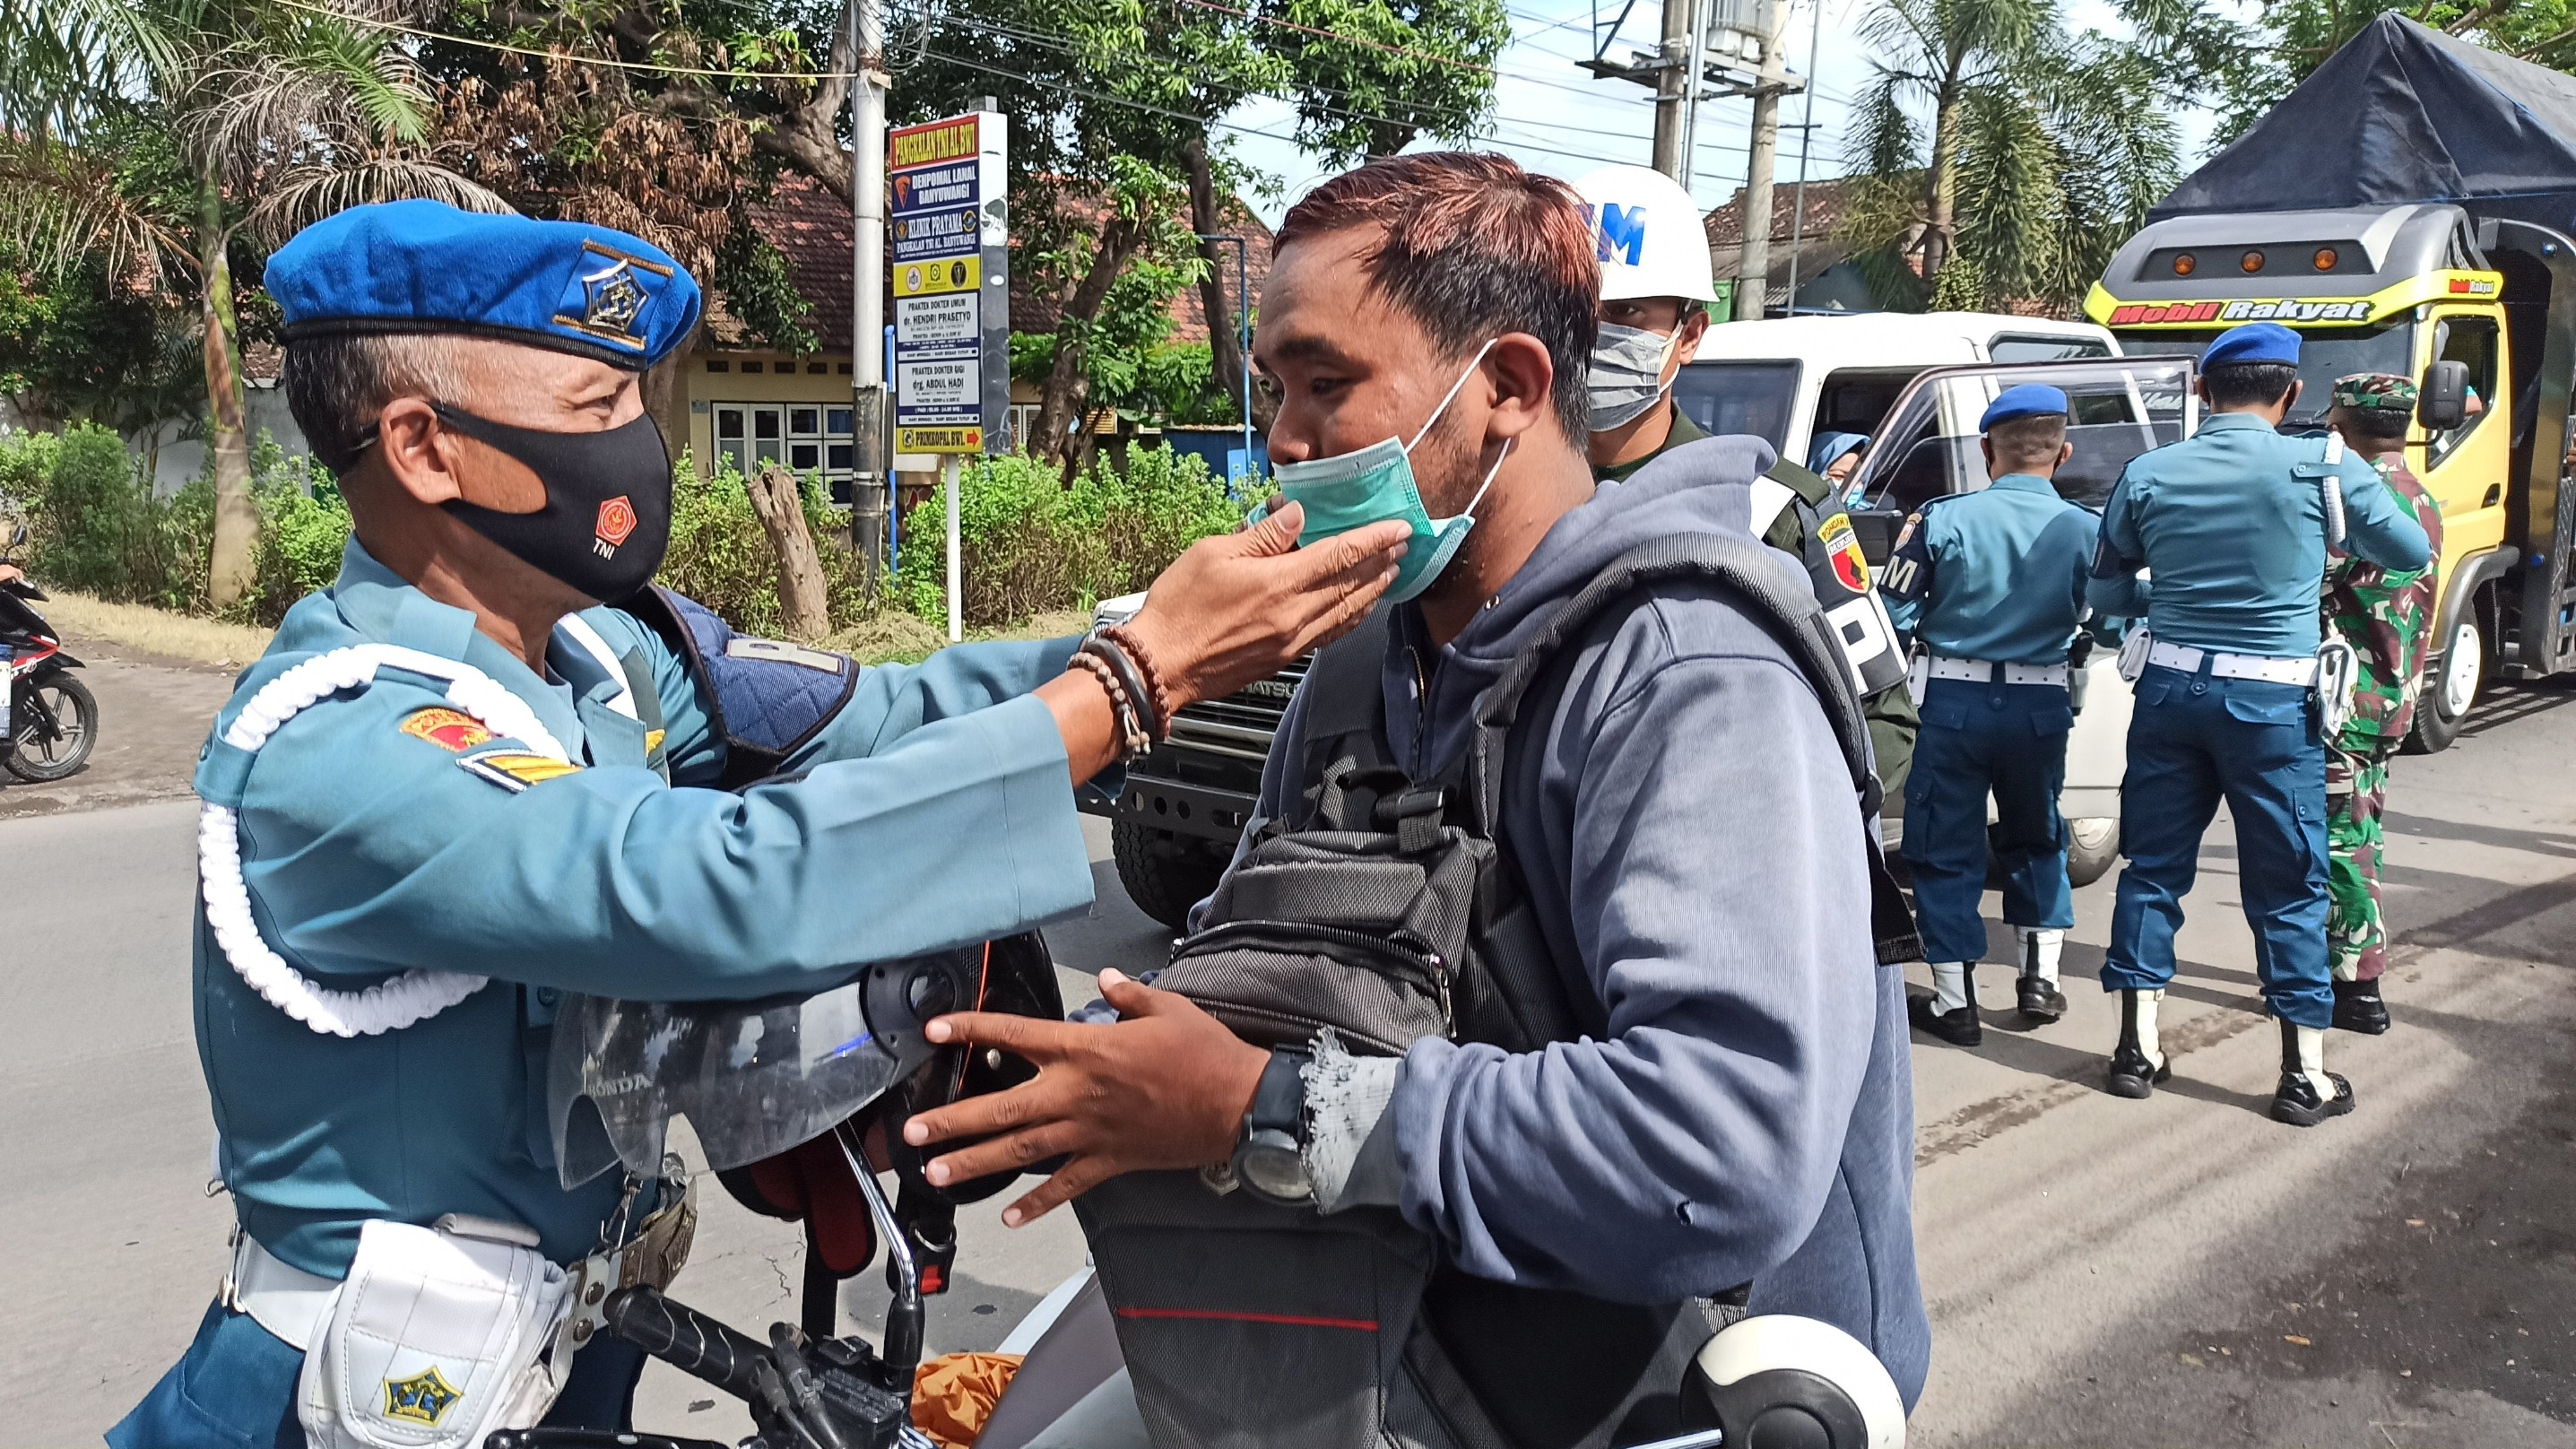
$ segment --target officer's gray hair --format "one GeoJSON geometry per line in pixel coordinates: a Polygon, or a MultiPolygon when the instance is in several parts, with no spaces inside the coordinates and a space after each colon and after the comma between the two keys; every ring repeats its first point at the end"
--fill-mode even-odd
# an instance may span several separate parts
{"type": "Polygon", "coordinates": [[[459,401],[465,396],[464,368],[456,337],[438,334],[336,334],[300,339],[286,345],[279,381],[290,411],[317,458],[337,474],[345,474],[363,458],[383,406],[400,397],[417,396],[436,401],[459,401]]]}
{"type": "Polygon", "coordinates": [[[2031,415],[1998,423],[1986,434],[1998,461],[2010,466],[2029,469],[2054,468],[2065,440],[2068,419],[2063,413],[2031,415]]]}

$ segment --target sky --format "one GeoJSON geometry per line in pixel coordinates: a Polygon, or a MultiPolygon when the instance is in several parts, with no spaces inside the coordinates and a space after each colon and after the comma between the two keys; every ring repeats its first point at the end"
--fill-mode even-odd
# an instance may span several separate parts
{"type": "MultiPolygon", "coordinates": [[[[1618,1],[1573,0],[1504,0],[1515,35],[1499,59],[1495,117],[1476,145],[1503,152],[1531,170],[1570,179],[1604,163],[1648,164],[1654,113],[1648,89],[1631,81],[1595,79],[1578,64],[1592,53],[1596,12],[1604,29],[1619,15],[1618,1]]],[[[1869,82],[1871,62],[1857,29],[1872,0],[1793,0],[1793,14],[1784,34],[1791,73],[1816,76],[1806,174],[1815,179],[1840,174],[1843,136],[1856,98],[1869,82]],[[1822,5],[1821,43],[1812,49],[1818,5],[1822,5]]],[[[1294,144],[1294,107],[1283,101],[1259,98],[1227,116],[1237,156],[1280,184],[1277,196],[1247,197],[1273,226],[1296,198],[1332,170],[1294,144]]],[[[1745,98],[1702,101],[1692,193],[1705,210],[1732,197],[1747,177],[1751,102],[1745,98]]],[[[1809,98],[1802,93],[1784,99],[1776,185],[1793,184],[1801,167],[1801,126],[1809,122],[1809,98]]],[[[1616,59],[1654,47],[1660,24],[1656,0],[1637,0],[1610,53],[1616,59]]],[[[2119,33],[2119,23],[2099,0],[2077,0],[2067,9],[2072,26],[2119,33]]],[[[2215,118],[2205,111],[2182,116],[2186,167],[2201,158],[2215,118]]]]}

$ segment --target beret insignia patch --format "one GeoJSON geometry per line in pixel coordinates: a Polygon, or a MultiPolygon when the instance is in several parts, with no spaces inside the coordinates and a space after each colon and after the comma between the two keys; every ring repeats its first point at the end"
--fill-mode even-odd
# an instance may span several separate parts
{"type": "Polygon", "coordinates": [[[648,342],[640,327],[653,299],[638,274],[650,274],[668,280],[675,274],[672,268],[638,257],[627,256],[595,241],[584,241],[578,277],[584,299],[580,316],[558,311],[552,322],[639,354],[647,350],[648,342]]]}
{"type": "Polygon", "coordinates": [[[547,756],[513,748],[499,748],[465,755],[456,762],[469,772],[512,793],[519,793],[533,785],[577,772],[584,767],[553,759],[547,756]]]}
{"type": "Polygon", "coordinates": [[[429,707],[414,711],[402,720],[399,726],[400,733],[431,743],[456,755],[494,741],[495,735],[478,720],[457,710],[441,707],[429,707]]]}

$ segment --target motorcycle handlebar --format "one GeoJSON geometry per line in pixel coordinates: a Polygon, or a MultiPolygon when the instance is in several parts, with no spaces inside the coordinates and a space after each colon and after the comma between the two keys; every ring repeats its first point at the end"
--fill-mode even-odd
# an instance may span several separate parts
{"type": "Polygon", "coordinates": [[[648,1287],[635,1287],[612,1294],[602,1310],[609,1331],[679,1369],[749,1402],[761,1397],[756,1371],[769,1360],[768,1350],[749,1337],[648,1287]]]}

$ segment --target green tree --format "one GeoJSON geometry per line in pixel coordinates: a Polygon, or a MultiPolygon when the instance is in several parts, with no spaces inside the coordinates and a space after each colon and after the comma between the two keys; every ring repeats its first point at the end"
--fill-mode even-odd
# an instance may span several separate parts
{"type": "Polygon", "coordinates": [[[1861,25],[1875,71],[1860,100],[1850,138],[1851,187],[1843,230],[1862,245],[1918,257],[1924,286],[1945,303],[1973,294],[1988,306],[2019,297],[2071,304],[2177,175],[2178,134],[2158,88],[2166,82],[2154,48],[2066,30],[2053,0],[1880,0],[1861,25]],[[1954,257],[1975,264],[1968,278],[1944,276],[1954,257]]]}
{"type": "Polygon", "coordinates": [[[0,12],[0,225],[41,269],[59,277],[91,264],[196,305],[215,505],[208,596],[219,610],[239,600],[254,582],[257,524],[241,372],[241,309],[233,274],[235,243],[252,237],[274,242],[310,220],[359,202],[424,195],[489,210],[502,203],[428,154],[433,111],[411,56],[380,30],[261,0],[10,0],[0,12]]]}
{"type": "Polygon", "coordinates": [[[2223,109],[2218,138],[2231,140],[2282,99],[2339,48],[2383,14],[2394,12],[2511,57],[2563,70],[2576,69],[2576,0],[2277,0],[2263,0],[2250,27],[2237,28],[2232,62],[2219,71],[2217,94],[2223,109]]]}

